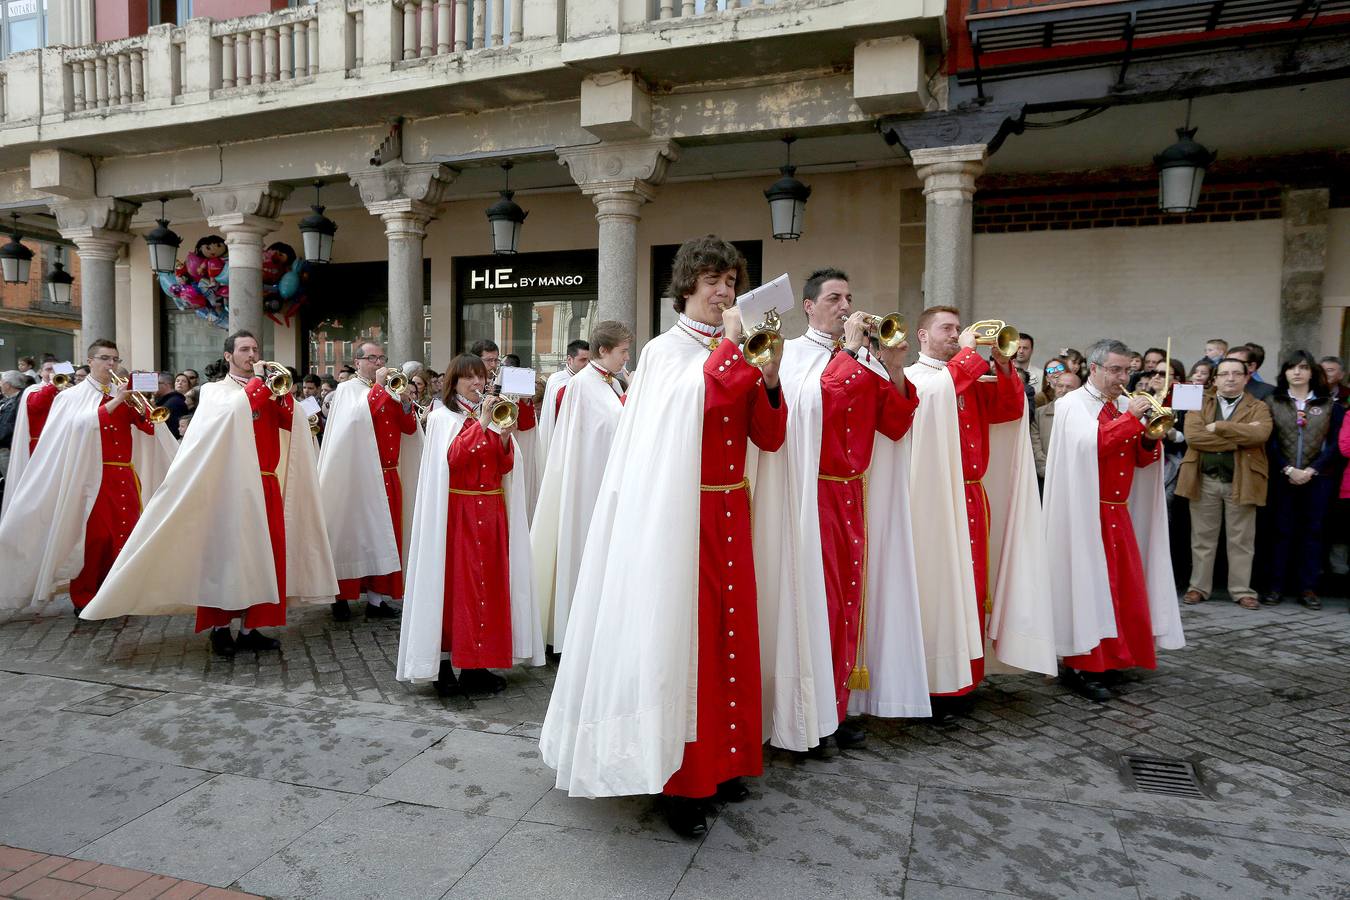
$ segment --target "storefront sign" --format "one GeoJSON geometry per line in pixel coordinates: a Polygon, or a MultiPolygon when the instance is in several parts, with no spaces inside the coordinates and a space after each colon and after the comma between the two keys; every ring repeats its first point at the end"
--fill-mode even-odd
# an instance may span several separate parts
{"type": "Polygon", "coordinates": [[[487,302],[512,299],[543,298],[560,295],[577,296],[596,295],[597,254],[594,250],[525,254],[507,257],[493,255],[477,257],[457,258],[454,263],[458,297],[463,302],[487,302]]]}

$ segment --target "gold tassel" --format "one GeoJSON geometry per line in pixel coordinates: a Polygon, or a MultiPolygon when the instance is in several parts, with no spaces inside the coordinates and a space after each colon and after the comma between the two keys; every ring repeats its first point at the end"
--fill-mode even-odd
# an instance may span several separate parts
{"type": "Polygon", "coordinates": [[[865,691],[870,689],[870,678],[868,668],[864,665],[862,666],[856,666],[850,673],[846,682],[846,687],[850,690],[858,690],[865,691]]]}

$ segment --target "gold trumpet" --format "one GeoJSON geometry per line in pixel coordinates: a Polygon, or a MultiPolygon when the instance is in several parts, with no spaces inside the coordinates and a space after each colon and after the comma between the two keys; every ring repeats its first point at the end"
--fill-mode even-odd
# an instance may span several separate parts
{"type": "Polygon", "coordinates": [[[907,336],[907,324],[903,315],[899,313],[890,313],[883,317],[868,313],[864,313],[865,321],[870,332],[877,337],[880,344],[888,348],[897,346],[905,341],[907,336]]]}
{"type": "Polygon", "coordinates": [[[59,390],[64,390],[72,386],[74,382],[71,376],[65,373],[57,373],[52,376],[51,383],[59,390]]]}
{"type": "MultiPolygon", "coordinates": [[[[1130,399],[1142,397],[1148,402],[1149,410],[1143,421],[1146,436],[1154,440],[1161,439],[1174,428],[1176,416],[1173,409],[1163,406],[1158,397],[1148,391],[1137,391],[1132,393],[1127,392],[1123,395],[1130,399]]],[[[1165,398],[1170,388],[1171,371],[1170,364],[1170,336],[1167,340],[1165,367],[1166,373],[1162,394],[1165,398]]]]}
{"type": "Polygon", "coordinates": [[[150,422],[156,424],[164,422],[168,419],[170,412],[167,408],[154,406],[144,394],[129,390],[129,378],[120,377],[115,371],[109,373],[113,384],[126,389],[125,399],[137,413],[150,422]]]}
{"type": "Polygon", "coordinates": [[[271,361],[263,361],[263,378],[272,394],[277,397],[284,396],[291,393],[293,386],[292,378],[288,369],[279,363],[271,361]]]}
{"type": "MultiPolygon", "coordinates": [[[[490,409],[491,422],[502,429],[515,426],[519,417],[519,405],[498,392],[489,393],[486,389],[479,403],[480,411],[483,403],[487,403],[490,397],[494,400],[490,409]]],[[[501,368],[498,369],[489,388],[500,389],[501,368]]]]}
{"type": "Polygon", "coordinates": [[[319,414],[309,415],[308,420],[309,425],[312,435],[316,436],[320,433],[321,429],[319,422],[319,414]]]}
{"type": "Polygon", "coordinates": [[[388,392],[395,396],[400,396],[407,390],[409,383],[408,377],[399,370],[389,372],[386,378],[385,387],[388,392]]]}
{"type": "Polygon", "coordinates": [[[987,319],[979,321],[971,325],[966,329],[976,335],[978,345],[991,346],[995,347],[1002,356],[1009,358],[1014,358],[1019,348],[1019,331],[1002,320],[987,319]]]}
{"type": "Polygon", "coordinates": [[[780,329],[781,321],[776,311],[771,309],[765,315],[763,321],[747,330],[742,347],[746,362],[758,368],[776,362],[782,357],[783,343],[780,329]]]}

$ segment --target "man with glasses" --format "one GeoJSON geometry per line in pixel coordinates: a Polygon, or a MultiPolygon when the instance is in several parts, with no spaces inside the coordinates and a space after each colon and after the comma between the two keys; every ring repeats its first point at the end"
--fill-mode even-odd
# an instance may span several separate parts
{"type": "MultiPolygon", "coordinates": [[[[128,402],[129,391],[112,383],[112,375],[121,360],[114,342],[96,339],[89,349],[90,378],[56,397],[40,446],[0,523],[0,571],[5,571],[0,607],[14,608],[45,603],[59,584],[69,582],[69,595],[77,613],[89,603],[108,573],[141,514],[143,493],[157,488],[174,455],[177,444],[164,425],[154,425],[128,402]]],[[[145,408],[153,404],[142,395],[145,408]]]]}
{"type": "Polygon", "coordinates": [[[1225,529],[1229,595],[1241,608],[1252,610],[1259,609],[1258,597],[1250,584],[1255,546],[1257,509],[1265,505],[1268,484],[1265,445],[1273,428],[1270,407],[1245,390],[1249,376],[1244,360],[1229,356],[1220,362],[1215,374],[1215,393],[1205,397],[1201,411],[1188,415],[1185,424],[1187,451],[1181,464],[1176,493],[1190,500],[1192,557],[1190,583],[1182,599],[1189,606],[1209,599],[1221,522],[1225,529]]]}
{"type": "Polygon", "coordinates": [[[339,588],[332,608],[334,620],[347,622],[351,617],[349,602],[364,596],[366,619],[392,619],[401,614],[390,602],[404,599],[404,554],[422,448],[422,434],[412,407],[411,389],[396,397],[385,387],[392,372],[380,343],[363,340],[356,346],[355,377],[339,385],[331,396],[324,441],[319,459],[319,482],[328,539],[334,555],[339,588]]]}
{"type": "Polygon", "coordinates": [[[1089,383],[1056,401],[1056,419],[1046,463],[1045,502],[1048,544],[1058,551],[1051,556],[1049,581],[1064,668],[1060,681],[1086,698],[1102,703],[1113,696],[1107,685],[1108,674],[1129,667],[1156,668],[1155,646],[1174,650],[1184,645],[1170,557],[1160,444],[1146,436],[1143,420],[1151,408],[1146,398],[1121,396],[1130,374],[1128,348],[1117,340],[1100,340],[1089,349],[1089,383]]]}

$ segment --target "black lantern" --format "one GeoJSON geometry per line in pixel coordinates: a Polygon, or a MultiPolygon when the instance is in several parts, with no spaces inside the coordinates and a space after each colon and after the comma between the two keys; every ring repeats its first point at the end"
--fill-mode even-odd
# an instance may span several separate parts
{"type": "Polygon", "coordinates": [[[176,269],[178,251],[183,239],[168,227],[168,221],[164,211],[167,198],[161,197],[160,201],[161,205],[161,217],[157,219],[157,227],[146,235],[145,239],[149,253],[151,267],[154,272],[164,274],[172,274],[176,269]]]}
{"type": "Polygon", "coordinates": [[[787,148],[787,163],[779,169],[783,176],[763,193],[769,202],[773,236],[779,241],[798,240],[802,232],[805,206],[812,189],[795,178],[795,167],[790,164],[790,148],[795,139],[791,134],[782,139],[787,148]]]}
{"type": "Polygon", "coordinates": [[[315,263],[327,263],[331,261],[334,238],[337,227],[336,223],[324,215],[325,208],[319,203],[319,193],[323,183],[317,180],[313,183],[316,191],[315,204],[311,206],[312,214],[301,220],[299,227],[303,242],[304,257],[307,261],[315,263]]]}
{"type": "Polygon", "coordinates": [[[18,224],[19,214],[13,212],[12,217],[14,223],[10,241],[0,248],[0,268],[3,272],[3,282],[15,284],[24,284],[28,282],[33,251],[22,244],[18,224]]]}
{"type": "Polygon", "coordinates": [[[513,163],[506,162],[501,165],[505,175],[506,188],[500,191],[500,199],[485,211],[491,228],[493,250],[495,254],[515,254],[518,250],[518,243],[521,227],[528,214],[513,199],[513,193],[509,188],[509,173],[513,163]]]}
{"type": "Polygon", "coordinates": [[[1188,101],[1186,126],[1176,129],[1178,141],[1153,158],[1159,173],[1159,208],[1166,213],[1179,214],[1193,212],[1197,207],[1204,177],[1207,169],[1217,156],[1193,139],[1198,129],[1189,127],[1190,101],[1188,101]]]}
{"type": "Polygon", "coordinates": [[[50,303],[62,305],[69,305],[71,301],[72,286],[74,281],[73,276],[64,270],[62,262],[54,262],[52,271],[47,279],[47,286],[50,303]]]}

